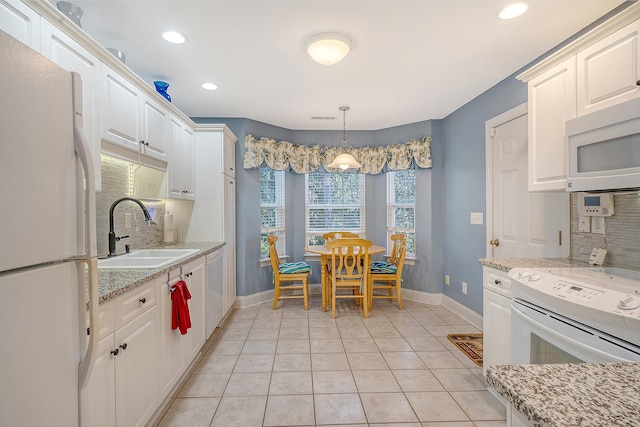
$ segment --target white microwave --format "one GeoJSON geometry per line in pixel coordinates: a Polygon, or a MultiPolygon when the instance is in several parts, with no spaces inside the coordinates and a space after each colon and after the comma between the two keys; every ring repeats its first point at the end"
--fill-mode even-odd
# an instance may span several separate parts
{"type": "Polygon", "coordinates": [[[567,138],[568,143],[566,191],[579,191],[612,190],[640,188],[640,97],[586,115],[566,122],[567,138]]]}

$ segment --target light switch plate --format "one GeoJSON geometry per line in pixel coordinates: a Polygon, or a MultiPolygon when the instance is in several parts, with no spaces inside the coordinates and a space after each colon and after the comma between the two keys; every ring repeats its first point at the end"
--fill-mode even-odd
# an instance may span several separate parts
{"type": "Polygon", "coordinates": [[[471,224],[482,225],[483,223],[483,213],[481,212],[471,212],[470,215],[470,222],[471,224]]]}

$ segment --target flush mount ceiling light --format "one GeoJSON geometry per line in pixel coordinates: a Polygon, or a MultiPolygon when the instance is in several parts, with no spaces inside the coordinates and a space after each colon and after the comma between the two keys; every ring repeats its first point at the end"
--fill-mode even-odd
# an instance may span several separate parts
{"type": "Polygon", "coordinates": [[[162,37],[168,42],[176,44],[182,44],[186,42],[188,37],[184,34],[179,32],[173,31],[167,31],[163,33],[162,32],[162,37]]]}
{"type": "MultiPolygon", "coordinates": [[[[326,167],[331,168],[339,168],[345,170],[352,168],[356,169],[362,166],[351,154],[347,153],[341,153],[326,167]]],[[[346,138],[346,112],[351,108],[348,106],[342,106],[338,108],[343,112],[343,138],[340,144],[344,144],[348,147],[353,148],[351,144],[346,138]]]]}
{"type": "Polygon", "coordinates": [[[499,11],[498,15],[500,19],[507,20],[515,18],[525,13],[528,8],[528,3],[521,1],[507,5],[499,11]]]}
{"type": "Polygon", "coordinates": [[[218,89],[218,86],[213,83],[209,82],[204,82],[206,83],[202,83],[201,87],[204,89],[212,91],[218,89]]]}
{"type": "Polygon", "coordinates": [[[342,34],[334,32],[325,32],[316,34],[308,38],[305,45],[308,54],[317,62],[324,65],[333,65],[343,60],[350,51],[351,41],[349,38],[342,34]]]}

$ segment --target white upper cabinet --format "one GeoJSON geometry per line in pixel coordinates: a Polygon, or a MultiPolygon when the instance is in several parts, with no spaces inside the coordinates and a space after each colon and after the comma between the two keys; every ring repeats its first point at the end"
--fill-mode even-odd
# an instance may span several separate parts
{"type": "Polygon", "coordinates": [[[101,129],[102,127],[101,137],[105,140],[135,152],[139,152],[141,143],[141,117],[142,93],[132,84],[103,63],[102,90],[101,106],[102,112],[101,129]]]}
{"type": "Polygon", "coordinates": [[[0,29],[37,51],[40,51],[40,16],[34,11],[19,0],[0,0],[0,29]]]}
{"type": "Polygon", "coordinates": [[[536,191],[565,190],[566,172],[566,121],[576,117],[576,86],[575,82],[576,70],[576,61],[573,57],[545,72],[530,81],[528,86],[529,132],[528,157],[529,177],[529,191],[536,191]]]}
{"type": "Polygon", "coordinates": [[[101,63],[94,55],[48,21],[41,20],[41,53],[66,70],[77,73],[81,76],[82,84],[82,94],[83,112],[82,119],[84,133],[90,143],[93,150],[92,155],[94,162],[96,181],[96,190],[101,191],[101,169],[100,154],[101,148],[99,122],[99,96],[101,89],[101,63]]]}
{"type": "Polygon", "coordinates": [[[169,132],[170,136],[169,149],[169,158],[167,171],[168,179],[168,187],[167,196],[170,198],[191,200],[195,200],[195,171],[194,148],[194,132],[192,128],[182,121],[175,117],[171,116],[169,122],[169,132]]]}
{"type": "Polygon", "coordinates": [[[144,95],[142,116],[143,120],[143,133],[140,147],[142,154],[161,160],[167,161],[168,129],[168,122],[169,124],[168,114],[165,108],[150,98],[144,95]]]}
{"type": "Polygon", "coordinates": [[[640,96],[640,20],[630,24],[577,54],[577,115],[581,116],[613,105],[640,96]]]}
{"type": "Polygon", "coordinates": [[[223,158],[224,162],[223,167],[223,173],[228,176],[235,178],[235,142],[233,139],[225,138],[223,142],[223,152],[224,150],[223,158]]]}

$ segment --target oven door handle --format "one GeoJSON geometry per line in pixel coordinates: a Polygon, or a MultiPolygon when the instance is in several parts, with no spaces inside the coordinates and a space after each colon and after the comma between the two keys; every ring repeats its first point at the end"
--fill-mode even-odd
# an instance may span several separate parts
{"type": "MultiPolygon", "coordinates": [[[[534,330],[539,330],[552,337],[557,341],[554,345],[564,343],[579,350],[580,354],[575,356],[581,358],[590,358],[584,362],[599,362],[603,360],[614,362],[629,362],[630,360],[605,352],[576,340],[564,334],[559,333],[555,330],[528,315],[520,307],[528,307],[527,305],[515,300],[512,303],[512,314],[522,321],[526,322],[534,330]]],[[[578,326],[570,325],[589,337],[599,337],[590,332],[579,328],[578,326]]],[[[512,324],[512,345],[514,345],[518,327],[516,324],[512,324]]],[[[550,313],[544,313],[538,309],[532,309],[544,318],[551,319],[550,313]]],[[[564,323],[559,320],[553,319],[552,322],[564,323]]]]}

